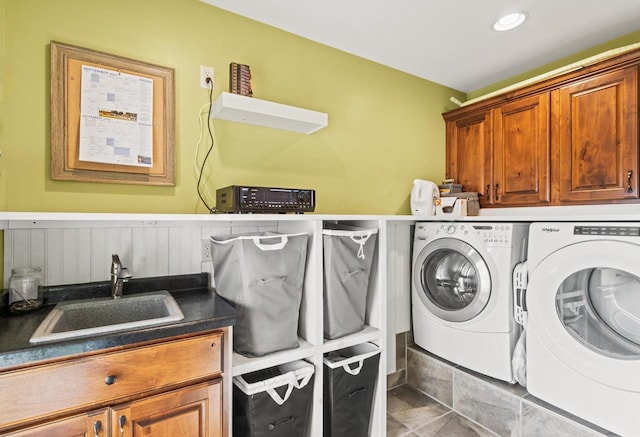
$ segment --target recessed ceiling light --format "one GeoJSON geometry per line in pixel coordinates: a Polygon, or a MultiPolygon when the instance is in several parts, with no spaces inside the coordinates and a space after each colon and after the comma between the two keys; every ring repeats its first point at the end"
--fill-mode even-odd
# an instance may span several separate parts
{"type": "Polygon", "coordinates": [[[494,30],[499,31],[503,31],[510,30],[522,24],[526,19],[528,15],[524,12],[519,12],[517,13],[512,13],[504,16],[497,20],[493,26],[494,30]]]}

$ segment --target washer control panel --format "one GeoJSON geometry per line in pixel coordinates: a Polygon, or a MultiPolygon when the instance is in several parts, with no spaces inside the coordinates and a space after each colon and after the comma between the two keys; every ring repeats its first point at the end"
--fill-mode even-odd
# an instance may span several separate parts
{"type": "MultiPolygon", "coordinates": [[[[482,224],[460,223],[440,223],[436,228],[434,232],[432,227],[432,234],[439,237],[446,237],[463,238],[471,233],[477,237],[485,246],[502,247],[510,247],[512,242],[512,230],[513,226],[510,224],[482,224]]],[[[423,240],[427,239],[427,227],[417,224],[415,238],[423,240]]]]}
{"type": "Polygon", "coordinates": [[[500,224],[496,225],[471,225],[478,234],[486,246],[511,246],[512,236],[512,226],[509,224],[500,224]]]}

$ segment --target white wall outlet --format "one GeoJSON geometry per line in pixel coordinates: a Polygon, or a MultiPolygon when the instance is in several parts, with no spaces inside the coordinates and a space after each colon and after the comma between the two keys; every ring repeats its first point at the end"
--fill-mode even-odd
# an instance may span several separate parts
{"type": "Polygon", "coordinates": [[[201,242],[201,261],[204,262],[208,261],[212,261],[211,243],[211,239],[202,239],[201,242]]]}
{"type": "Polygon", "coordinates": [[[213,67],[201,65],[200,68],[200,87],[207,89],[213,88],[214,80],[214,69],[213,67]],[[210,78],[210,83],[206,80],[210,78]]]}

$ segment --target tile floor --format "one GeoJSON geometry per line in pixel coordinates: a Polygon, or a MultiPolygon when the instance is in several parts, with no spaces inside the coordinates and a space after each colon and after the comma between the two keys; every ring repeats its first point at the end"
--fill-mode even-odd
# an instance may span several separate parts
{"type": "Polygon", "coordinates": [[[413,345],[407,348],[406,380],[398,386],[388,384],[387,401],[387,437],[476,437],[552,437],[620,437],[531,396],[524,388],[481,375],[441,359],[413,345]]]}
{"type": "Polygon", "coordinates": [[[496,434],[461,416],[451,409],[432,398],[407,385],[390,389],[387,394],[387,437],[429,437],[433,436],[442,437],[494,437],[496,434]]]}

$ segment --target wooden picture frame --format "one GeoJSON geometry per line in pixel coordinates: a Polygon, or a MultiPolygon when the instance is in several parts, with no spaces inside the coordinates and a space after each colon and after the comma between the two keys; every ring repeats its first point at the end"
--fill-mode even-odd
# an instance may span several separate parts
{"type": "Polygon", "coordinates": [[[174,69],[155,65],[97,51],[52,41],[51,50],[51,178],[57,180],[171,186],[175,186],[175,124],[174,69]],[[83,67],[94,67],[103,71],[122,73],[152,80],[153,99],[152,118],[152,163],[148,167],[105,162],[96,162],[80,159],[80,137],[82,84],[83,67]]]}

